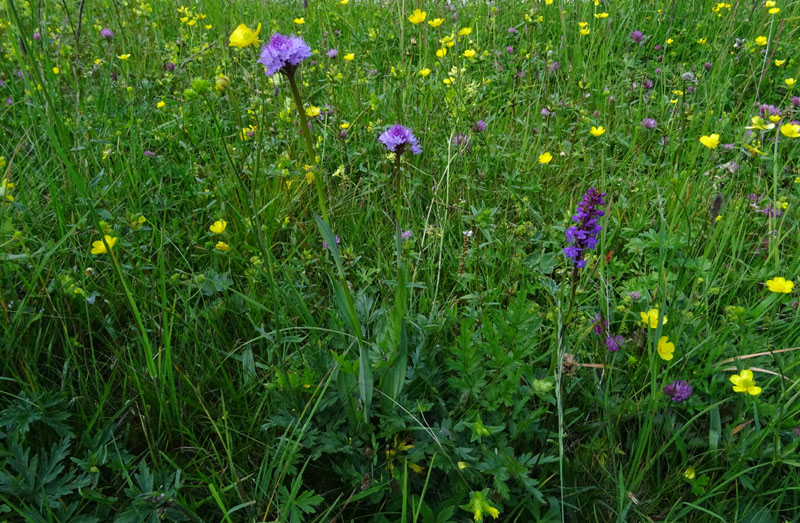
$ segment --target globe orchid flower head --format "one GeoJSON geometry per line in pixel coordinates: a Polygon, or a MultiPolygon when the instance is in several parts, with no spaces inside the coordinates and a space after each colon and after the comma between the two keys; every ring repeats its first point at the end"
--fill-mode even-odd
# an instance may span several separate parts
{"type": "Polygon", "coordinates": [[[395,124],[380,135],[378,140],[386,146],[387,150],[393,152],[399,156],[406,150],[406,146],[409,146],[413,154],[420,154],[422,150],[418,142],[411,129],[405,127],[400,124],[395,124]]]}
{"type": "Polygon", "coordinates": [[[251,30],[246,24],[240,24],[229,37],[229,46],[231,47],[244,48],[253,45],[259,44],[258,35],[261,29],[261,24],[259,23],[255,31],[251,30]]]}
{"type": "Polygon", "coordinates": [[[671,398],[672,402],[679,402],[684,401],[690,397],[693,390],[689,382],[687,381],[676,379],[672,383],[665,386],[663,388],[664,393],[671,398]]]}
{"type": "Polygon", "coordinates": [[[292,78],[298,65],[304,60],[312,56],[312,50],[301,37],[293,35],[285,36],[279,33],[274,33],[267,45],[262,47],[259,60],[257,62],[264,65],[266,75],[271,76],[278,72],[280,72],[292,78]]]}

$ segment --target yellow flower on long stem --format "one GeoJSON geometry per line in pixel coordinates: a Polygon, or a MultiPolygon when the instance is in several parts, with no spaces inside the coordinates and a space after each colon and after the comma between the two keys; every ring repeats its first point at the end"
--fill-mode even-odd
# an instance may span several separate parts
{"type": "Polygon", "coordinates": [[[228,223],[224,220],[216,220],[209,228],[210,232],[217,234],[221,234],[225,232],[228,223]]]}
{"type": "Polygon", "coordinates": [[[783,277],[776,277],[766,281],[766,285],[771,292],[778,293],[785,293],[787,294],[792,292],[795,283],[791,280],[787,280],[783,277]]]}
{"type": "Polygon", "coordinates": [[[415,25],[425,21],[426,17],[426,12],[419,9],[415,9],[412,14],[407,18],[411,23],[415,25]]]}
{"type": "Polygon", "coordinates": [[[781,126],[780,130],[783,135],[789,138],[796,138],[800,137],[800,125],[796,124],[788,123],[781,126]]]}
{"type": "Polygon", "coordinates": [[[108,253],[108,250],[113,248],[118,238],[108,235],[104,235],[105,244],[102,240],[93,241],[92,245],[91,254],[104,254],[108,253]],[[108,249],[105,247],[107,243],[108,249]]]}
{"type": "Polygon", "coordinates": [[[543,152],[545,153],[540,154],[538,158],[539,163],[543,164],[547,164],[551,162],[553,158],[552,154],[548,152],[543,152]]]}
{"type": "Polygon", "coordinates": [[[719,138],[720,138],[718,134],[712,134],[709,136],[701,136],[699,140],[703,145],[710,149],[715,149],[719,144],[719,138]]]}
{"type": "Polygon", "coordinates": [[[761,393],[762,388],[757,386],[752,371],[748,369],[746,370],[742,370],[739,374],[735,374],[730,377],[730,381],[734,384],[733,389],[736,392],[745,392],[751,395],[757,395],[761,393]]]}
{"type": "MultiPolygon", "coordinates": [[[[651,329],[657,329],[659,322],[659,310],[654,308],[645,312],[641,312],[640,315],[641,321],[651,329]]],[[[661,325],[665,325],[668,321],[668,317],[664,314],[661,325]]]]}
{"type": "Polygon", "coordinates": [[[605,133],[606,129],[602,126],[598,127],[592,126],[590,130],[590,134],[595,137],[599,137],[605,133]]]}
{"type": "Polygon", "coordinates": [[[668,341],[668,336],[663,336],[659,338],[657,345],[657,350],[658,354],[663,360],[668,361],[673,359],[673,355],[675,348],[674,343],[668,341]]]}
{"type": "Polygon", "coordinates": [[[259,23],[255,31],[251,30],[247,25],[241,24],[234,30],[229,39],[229,46],[233,47],[244,48],[253,45],[259,45],[258,35],[261,29],[261,23],[259,23]]]}
{"type": "Polygon", "coordinates": [[[220,241],[215,245],[215,249],[220,251],[223,252],[227,252],[230,250],[230,246],[226,243],[222,241],[220,241]]]}
{"type": "Polygon", "coordinates": [[[430,20],[426,23],[430,26],[434,28],[438,27],[444,22],[444,18],[437,18],[430,20]]]}

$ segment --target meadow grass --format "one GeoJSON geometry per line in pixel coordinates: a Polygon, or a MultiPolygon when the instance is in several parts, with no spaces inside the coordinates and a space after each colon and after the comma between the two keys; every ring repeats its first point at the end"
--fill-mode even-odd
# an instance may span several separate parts
{"type": "Polygon", "coordinates": [[[0,345],[0,518],[11,521],[639,521],[800,521],[800,388],[800,319],[794,282],[800,272],[800,238],[797,228],[800,182],[800,2],[481,1],[448,3],[431,0],[281,2],[136,0],[0,0],[0,345]],[[314,54],[272,76],[256,60],[277,32],[301,36],[314,54]],[[382,133],[397,122],[414,132],[422,152],[387,148],[382,133]]]}

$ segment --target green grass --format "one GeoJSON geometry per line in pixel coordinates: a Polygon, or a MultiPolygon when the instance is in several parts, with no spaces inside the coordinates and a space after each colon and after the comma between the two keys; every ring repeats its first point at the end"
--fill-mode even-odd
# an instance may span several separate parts
{"type": "Polygon", "coordinates": [[[765,282],[799,275],[800,139],[789,137],[797,120],[800,72],[800,1],[783,0],[774,15],[763,3],[663,2],[444,2],[318,0],[283,2],[193,2],[109,0],[0,0],[0,185],[7,179],[0,211],[0,517],[15,521],[470,521],[475,519],[513,521],[799,521],[800,389],[798,292],[771,293],[765,282]],[[298,96],[322,110],[306,136],[286,75],[264,76],[257,47],[229,47],[228,37],[240,23],[261,27],[262,43],[274,32],[299,33],[316,53],[297,68],[298,96]],[[606,194],[598,243],[580,270],[562,253],[576,207],[591,186],[606,194]],[[377,136],[395,122],[413,129],[424,152],[389,156],[377,136]],[[729,377],[751,368],[761,394],[735,393],[729,377]],[[662,389],[677,379],[688,381],[694,390],[688,400],[674,403],[662,389]],[[781,110],[774,128],[754,124],[761,103],[781,110]],[[669,319],[651,330],[639,317],[653,308],[669,319]],[[664,361],[656,350],[662,335],[675,345],[674,358],[664,361]],[[607,351],[604,337],[620,335],[624,343],[618,352],[607,351]],[[428,12],[423,24],[407,20],[416,7],[428,12]],[[438,59],[439,39],[452,35],[452,46],[438,59]],[[721,140],[713,150],[699,140],[716,132],[721,140]],[[217,219],[228,223],[220,235],[208,230],[217,219]]]}

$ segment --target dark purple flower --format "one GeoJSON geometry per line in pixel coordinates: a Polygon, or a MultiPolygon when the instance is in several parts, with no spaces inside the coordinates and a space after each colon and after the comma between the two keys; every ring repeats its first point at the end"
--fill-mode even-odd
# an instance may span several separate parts
{"type": "Polygon", "coordinates": [[[557,61],[554,61],[549,67],[548,69],[550,73],[554,73],[559,70],[559,65],[557,61]]]}
{"type": "Polygon", "coordinates": [[[100,33],[103,38],[110,39],[114,36],[114,34],[111,30],[107,28],[103,28],[100,33]]]}
{"type": "Polygon", "coordinates": [[[513,46],[508,46],[507,45],[506,50],[509,54],[511,54],[515,51],[514,50],[513,46]]]}
{"type": "Polygon", "coordinates": [[[624,339],[620,334],[615,336],[607,336],[605,340],[606,347],[609,352],[617,352],[621,347],[624,343],[624,339]]]}
{"type": "Polygon", "coordinates": [[[552,113],[545,107],[543,107],[540,112],[541,115],[545,117],[547,117],[552,113]]]}
{"type": "Polygon", "coordinates": [[[647,78],[645,78],[642,83],[643,88],[646,89],[652,89],[654,85],[654,83],[651,79],[647,78]]]}
{"type": "MultiPolygon", "coordinates": [[[[322,243],[323,249],[327,250],[329,247],[326,241],[324,239],[322,243]]],[[[337,246],[340,244],[340,238],[337,234],[335,237],[335,242],[337,246]]]]}
{"type": "Polygon", "coordinates": [[[647,129],[654,129],[657,125],[657,121],[654,119],[650,118],[646,118],[641,121],[641,125],[647,129]]]}
{"type": "Polygon", "coordinates": [[[687,93],[690,94],[694,93],[695,89],[695,87],[694,85],[691,85],[687,86],[687,93]]]}
{"type": "Polygon", "coordinates": [[[38,30],[33,32],[33,40],[38,42],[39,41],[41,40],[41,36],[38,30]]]}
{"type": "Polygon", "coordinates": [[[458,134],[453,137],[452,141],[453,145],[459,148],[463,148],[463,152],[469,151],[469,136],[462,134],[458,134]]]}
{"type": "Polygon", "coordinates": [[[157,155],[153,152],[149,150],[147,150],[143,152],[144,156],[149,157],[151,158],[156,156],[157,155]]]}
{"type": "Polygon", "coordinates": [[[487,125],[483,119],[477,121],[473,127],[473,132],[482,132],[486,131],[487,127],[487,125]]]}
{"type": "Polygon", "coordinates": [[[338,55],[338,49],[334,48],[332,48],[327,51],[327,56],[330,58],[336,58],[338,55]]]}
{"type": "Polygon", "coordinates": [[[706,71],[710,71],[712,67],[712,64],[709,62],[705,62],[704,67],[706,71]]]}
{"type": "Polygon", "coordinates": [[[656,51],[660,51],[662,48],[663,47],[659,44],[657,44],[654,46],[654,50],[656,51]]]}
{"type": "Polygon", "coordinates": [[[412,234],[411,230],[406,230],[402,232],[401,231],[400,238],[402,241],[406,241],[410,238],[412,234]]]}
{"type": "Polygon", "coordinates": [[[680,402],[689,398],[692,393],[692,388],[688,381],[681,380],[674,380],[671,384],[664,386],[663,390],[665,394],[669,396],[673,402],[680,402]]]}
{"type": "Polygon", "coordinates": [[[780,116],[781,114],[780,109],[773,105],[767,104],[761,104],[759,107],[759,112],[762,116],[775,115],[780,116]]]}
{"type": "Polygon", "coordinates": [[[385,145],[388,150],[399,155],[403,153],[407,145],[410,146],[411,151],[415,154],[420,154],[422,150],[418,143],[418,141],[411,130],[399,124],[395,124],[380,135],[378,140],[385,145]]]}
{"type": "Polygon", "coordinates": [[[172,62],[167,62],[165,65],[165,70],[169,72],[171,72],[175,70],[175,64],[172,62]]]}
{"type": "Polygon", "coordinates": [[[796,106],[800,106],[800,96],[795,96],[791,98],[791,102],[793,106],[798,107],[796,106]]]}
{"type": "Polygon", "coordinates": [[[633,41],[637,43],[641,43],[643,41],[644,37],[643,33],[638,30],[636,30],[632,32],[630,36],[633,41]]]}
{"type": "Polygon", "coordinates": [[[259,60],[256,62],[264,65],[266,75],[271,76],[279,71],[289,76],[293,75],[296,68],[302,61],[312,56],[312,50],[301,37],[293,35],[285,36],[279,33],[274,33],[268,44],[262,47],[259,60]]]}
{"type": "Polygon", "coordinates": [[[658,74],[660,74],[662,71],[663,70],[659,67],[655,69],[655,73],[658,74]]]}
{"type": "Polygon", "coordinates": [[[581,269],[585,265],[584,255],[585,251],[594,249],[597,243],[597,235],[602,229],[597,220],[605,214],[598,208],[606,203],[602,200],[606,193],[600,193],[592,187],[585,194],[582,201],[577,205],[577,213],[571,218],[579,225],[569,227],[565,232],[566,239],[571,245],[563,249],[566,256],[572,259],[574,264],[581,269]]]}

